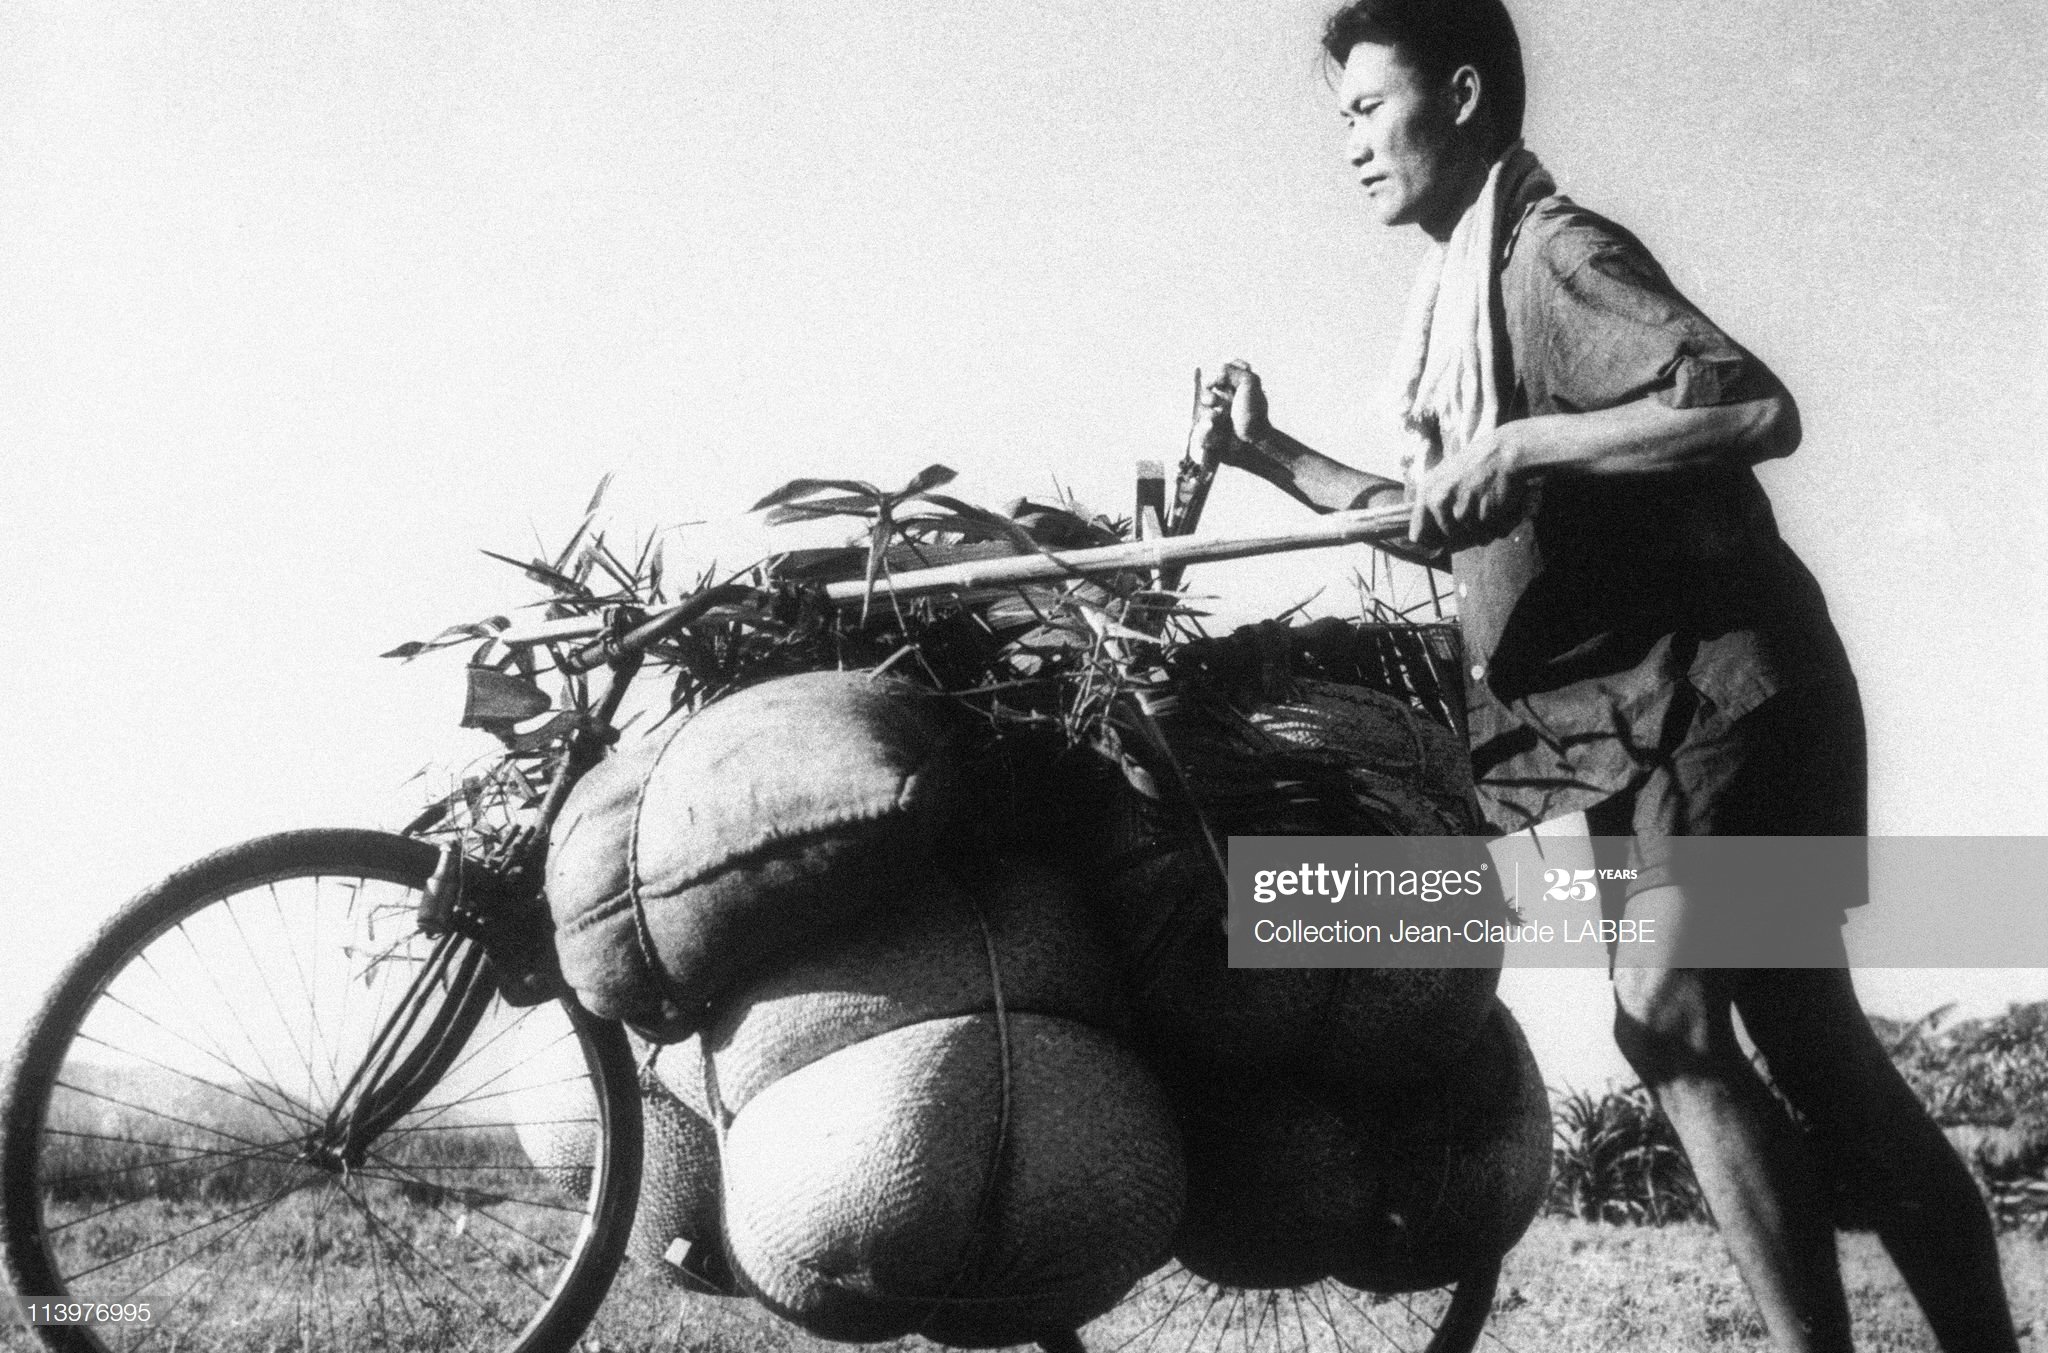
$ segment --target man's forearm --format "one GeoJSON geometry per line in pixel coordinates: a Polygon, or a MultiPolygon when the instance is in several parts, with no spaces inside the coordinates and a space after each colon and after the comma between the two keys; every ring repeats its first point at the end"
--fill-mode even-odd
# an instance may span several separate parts
{"type": "Polygon", "coordinates": [[[1605,475],[1649,474],[1726,465],[1731,458],[1745,465],[1788,454],[1797,446],[1800,435],[1798,414],[1789,397],[1774,396],[1747,402],[1694,408],[1673,408],[1653,397],[1605,410],[1528,418],[1517,426],[1515,457],[1517,471],[1538,477],[1553,472],[1605,475]]]}
{"type": "MultiPolygon", "coordinates": [[[[1238,462],[1245,468],[1316,511],[1323,513],[1388,505],[1402,500],[1407,492],[1402,482],[1355,469],[1312,449],[1278,429],[1269,428],[1249,446],[1258,458],[1238,462]]],[[[1438,568],[1446,566],[1441,552],[1400,542],[1377,546],[1403,560],[1438,568]]]]}
{"type": "Polygon", "coordinates": [[[1404,487],[1397,481],[1360,471],[1327,457],[1277,429],[1269,429],[1248,445],[1258,458],[1241,462],[1244,467],[1319,513],[1381,505],[1399,498],[1404,487]]]}

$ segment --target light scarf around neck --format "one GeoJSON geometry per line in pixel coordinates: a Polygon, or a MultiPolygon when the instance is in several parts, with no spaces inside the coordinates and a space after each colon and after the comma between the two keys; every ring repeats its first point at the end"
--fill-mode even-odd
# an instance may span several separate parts
{"type": "Polygon", "coordinates": [[[1499,385],[1501,326],[1496,278],[1506,233],[1534,202],[1557,191],[1554,181],[1535,156],[1517,141],[1491,165],[1482,191],[1457,222],[1447,243],[1433,243],[1415,282],[1394,357],[1389,388],[1402,451],[1401,463],[1412,497],[1424,471],[1499,424],[1502,409],[1499,385]]]}

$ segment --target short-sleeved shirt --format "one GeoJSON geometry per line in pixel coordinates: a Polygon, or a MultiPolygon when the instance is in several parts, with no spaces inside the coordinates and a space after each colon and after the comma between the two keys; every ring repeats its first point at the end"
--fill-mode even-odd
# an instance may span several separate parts
{"type": "MultiPolygon", "coordinates": [[[[1453,556],[1469,662],[1468,709],[1475,775],[1488,818],[1503,831],[1577,811],[1636,787],[1701,717],[1736,720],[1779,692],[1849,680],[1847,660],[1816,582],[1779,535],[1768,500],[1749,467],[1729,466],[1632,476],[1551,475],[1509,535],[1453,556]]],[[[1562,196],[1550,196],[1504,226],[1497,304],[1507,347],[1501,378],[1506,418],[1594,411],[1653,397],[1679,409],[1741,402],[1783,391],[1775,376],[1681,295],[1639,240],[1562,196]]]]}

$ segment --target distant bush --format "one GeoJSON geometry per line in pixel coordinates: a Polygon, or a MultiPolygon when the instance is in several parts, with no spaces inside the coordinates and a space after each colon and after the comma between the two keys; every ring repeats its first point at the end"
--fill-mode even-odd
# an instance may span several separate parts
{"type": "Polygon", "coordinates": [[[1596,1097],[1582,1090],[1566,1098],[1556,1109],[1553,1183],[1547,1211],[1588,1221],[1641,1225],[1705,1219],[1707,1213],[1694,1174],[1679,1145],[1675,1131],[1644,1088],[1638,1085],[1596,1097]]]}
{"type": "Polygon", "coordinates": [[[1943,1025],[1949,1006],[1909,1023],[1873,1018],[1872,1023],[1906,1080],[1947,1134],[1986,1193],[1995,1218],[2005,1226],[2029,1226],[2048,1236],[2048,1001],[2012,1005],[2001,1015],[1943,1025]]]}
{"type": "MultiPolygon", "coordinates": [[[[2000,1224],[2048,1230],[2048,1002],[2013,1005],[1999,1015],[1944,1025],[1950,1006],[1909,1022],[1871,1016],[1871,1024],[1903,1076],[1971,1168],[2000,1224]]],[[[1554,1186],[1546,1209],[1553,1215],[1622,1224],[1648,1224],[1707,1219],[1707,1209],[1672,1128],[1643,1086],[1633,1086],[1596,1097],[1581,1090],[1563,1100],[1555,1111],[1554,1186]]],[[[1851,1179],[1828,1180],[1838,1226],[1854,1229],[1868,1224],[1851,1179]]],[[[1823,1161],[1834,1155],[1821,1144],[1823,1161]]]]}
{"type": "Polygon", "coordinates": [[[2013,1126],[2048,1116],[2048,1001],[2012,1005],[2001,1015],[1983,1019],[1969,1019],[1941,1028],[1951,1007],[1944,1007],[1912,1022],[1902,1022],[1873,1017],[1871,1023],[1906,1080],[1941,1125],[2013,1126]]]}

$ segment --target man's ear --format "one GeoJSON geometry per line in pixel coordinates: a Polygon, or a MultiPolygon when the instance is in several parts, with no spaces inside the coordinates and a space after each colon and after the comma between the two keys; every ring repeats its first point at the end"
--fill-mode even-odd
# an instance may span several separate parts
{"type": "Polygon", "coordinates": [[[1471,126],[1479,116],[1484,92],[1482,78],[1476,68],[1465,64],[1453,71],[1449,78],[1448,90],[1456,126],[1471,126]]]}

